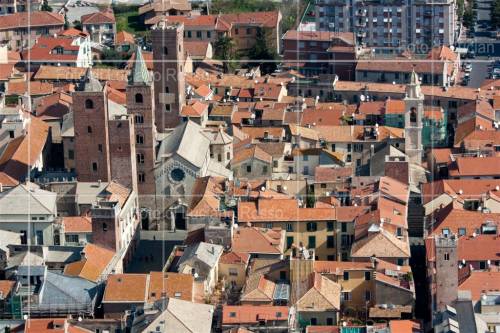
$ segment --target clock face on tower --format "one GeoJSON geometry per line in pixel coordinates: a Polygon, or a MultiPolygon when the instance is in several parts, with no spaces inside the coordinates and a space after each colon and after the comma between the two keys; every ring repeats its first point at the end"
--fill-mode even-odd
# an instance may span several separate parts
{"type": "Polygon", "coordinates": [[[180,182],[184,180],[185,178],[185,173],[182,169],[178,168],[173,168],[170,173],[170,177],[173,181],[178,182],[180,182]]]}

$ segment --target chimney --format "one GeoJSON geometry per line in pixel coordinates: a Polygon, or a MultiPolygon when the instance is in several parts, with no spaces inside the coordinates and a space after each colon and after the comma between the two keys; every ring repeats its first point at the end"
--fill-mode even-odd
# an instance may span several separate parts
{"type": "Polygon", "coordinates": [[[371,265],[372,263],[372,267],[375,271],[377,269],[378,263],[377,259],[375,255],[373,255],[370,257],[371,265]]]}

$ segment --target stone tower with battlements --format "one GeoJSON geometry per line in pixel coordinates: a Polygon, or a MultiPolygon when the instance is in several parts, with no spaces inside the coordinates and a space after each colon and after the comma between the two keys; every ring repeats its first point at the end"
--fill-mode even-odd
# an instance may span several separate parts
{"type": "Polygon", "coordinates": [[[170,24],[166,22],[161,22],[153,26],[151,35],[153,48],[155,103],[156,108],[155,115],[156,127],[159,132],[163,132],[166,129],[176,127],[181,121],[180,113],[185,102],[185,89],[184,66],[185,61],[183,44],[184,24],[170,24]]]}

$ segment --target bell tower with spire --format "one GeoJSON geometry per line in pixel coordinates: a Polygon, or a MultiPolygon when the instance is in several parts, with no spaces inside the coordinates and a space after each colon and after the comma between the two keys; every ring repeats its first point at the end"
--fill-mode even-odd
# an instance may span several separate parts
{"type": "Polygon", "coordinates": [[[126,90],[127,110],[128,114],[132,117],[135,131],[135,142],[137,174],[137,182],[140,204],[143,208],[147,207],[152,208],[154,205],[154,197],[156,189],[154,175],[156,135],[154,85],[141,51],[140,47],[137,46],[135,60],[126,90]]]}
{"type": "Polygon", "coordinates": [[[421,91],[420,82],[417,73],[413,69],[410,82],[406,88],[406,95],[404,99],[405,105],[405,153],[409,156],[410,163],[421,164],[422,160],[423,147],[422,142],[422,135],[424,104],[424,96],[421,91]]]}

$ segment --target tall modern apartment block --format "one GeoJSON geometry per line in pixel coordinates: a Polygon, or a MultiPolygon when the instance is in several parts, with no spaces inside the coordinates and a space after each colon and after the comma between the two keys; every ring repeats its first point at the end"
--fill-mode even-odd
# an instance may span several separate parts
{"type": "Polygon", "coordinates": [[[315,0],[316,29],[326,31],[355,32],[359,44],[381,49],[385,48],[409,48],[419,52],[427,52],[431,46],[442,45],[454,45],[457,33],[456,12],[456,0],[315,0]]]}

